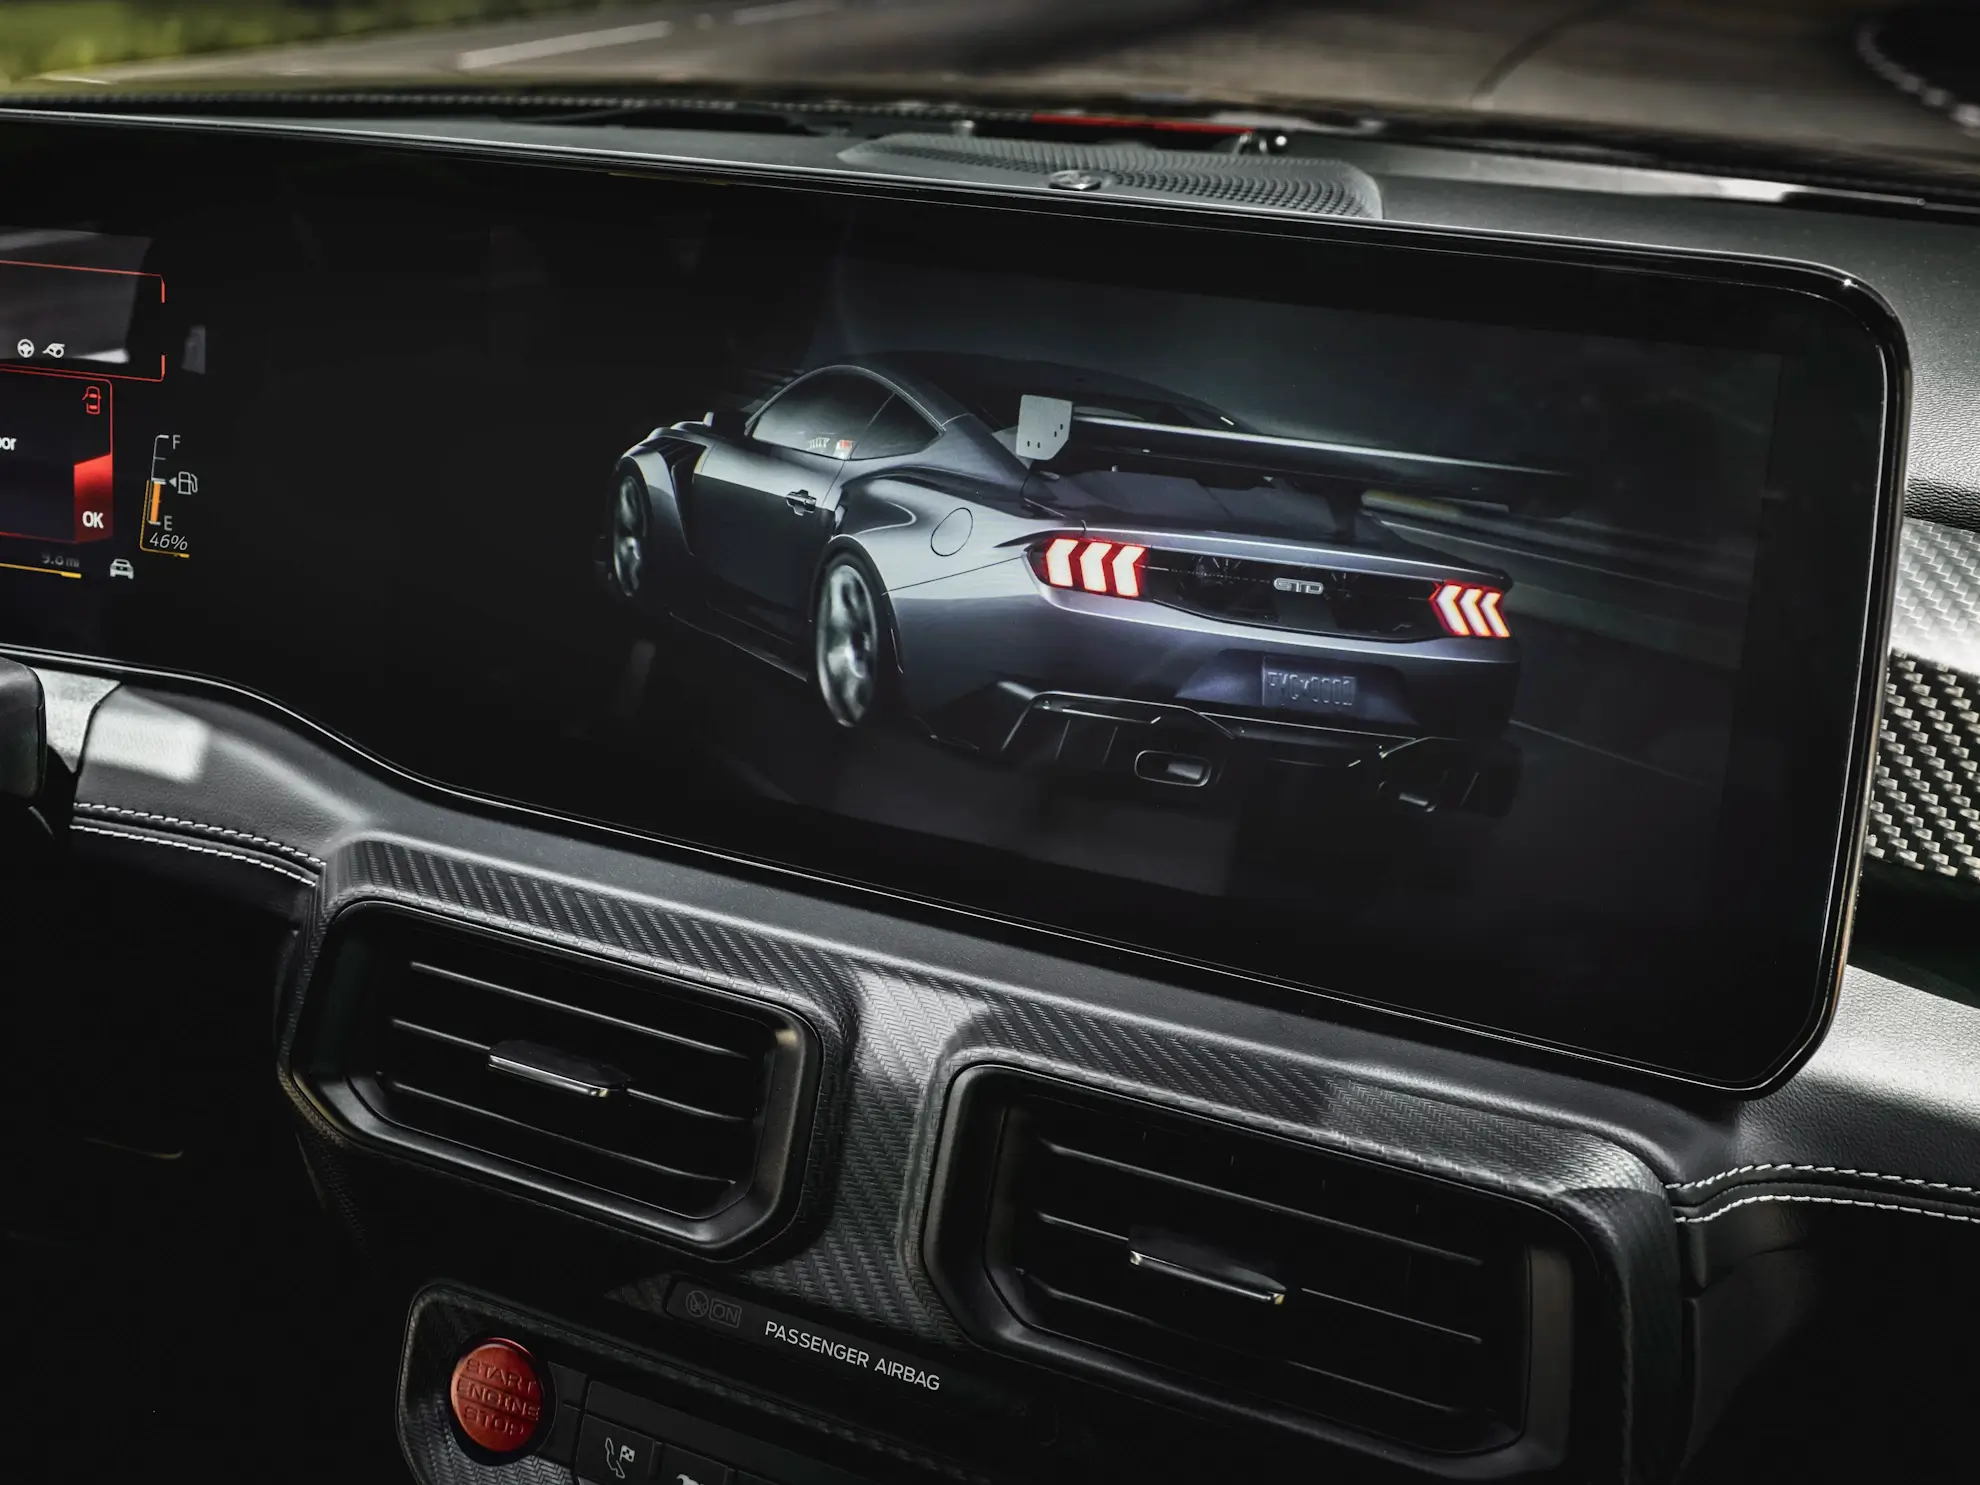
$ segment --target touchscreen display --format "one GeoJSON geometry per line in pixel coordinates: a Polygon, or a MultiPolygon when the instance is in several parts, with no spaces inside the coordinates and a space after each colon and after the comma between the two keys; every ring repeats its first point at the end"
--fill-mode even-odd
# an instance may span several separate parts
{"type": "Polygon", "coordinates": [[[1844,398],[1836,335],[1709,285],[1265,236],[854,198],[533,175],[534,199],[464,165],[404,192],[342,193],[334,170],[288,186],[291,218],[270,224],[249,200],[145,239],[78,233],[41,251],[0,244],[0,552],[7,637],[215,678],[273,699],[417,776],[845,885],[1190,964],[1669,1066],[1695,1054],[1732,981],[1781,1028],[1819,1005],[1858,674],[1875,538],[1885,405],[1877,348],[1859,334],[1844,398]]]}
{"type": "Polygon", "coordinates": [[[1697,923],[1714,848],[1779,366],[1766,355],[910,265],[863,254],[856,239],[830,265],[796,365],[709,364],[703,395],[668,407],[619,460],[602,577],[636,632],[613,734],[624,746],[690,729],[709,762],[761,797],[993,847],[1013,872],[1036,860],[1272,907],[1283,933],[1320,945],[1439,946],[1558,970],[1620,935],[1644,945],[1697,923]]]}

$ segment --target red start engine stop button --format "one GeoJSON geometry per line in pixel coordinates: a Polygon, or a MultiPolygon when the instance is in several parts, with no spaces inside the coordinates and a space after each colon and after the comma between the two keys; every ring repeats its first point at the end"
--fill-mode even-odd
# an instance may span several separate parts
{"type": "Polygon", "coordinates": [[[461,1356],[453,1370],[450,1393],[453,1414],[467,1440],[492,1454],[511,1457],[530,1447],[541,1430],[545,1413],[545,1389],[535,1361],[522,1346],[504,1339],[493,1339],[477,1345],[461,1356]]]}

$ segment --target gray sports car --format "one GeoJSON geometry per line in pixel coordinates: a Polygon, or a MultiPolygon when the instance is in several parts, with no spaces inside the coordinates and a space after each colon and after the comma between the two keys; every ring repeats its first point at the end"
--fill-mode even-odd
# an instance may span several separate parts
{"type": "Polygon", "coordinates": [[[1128,774],[1149,784],[1201,789],[1244,761],[1337,766],[1405,806],[1503,812],[1517,786],[1519,753],[1502,738],[1519,676],[1519,651],[1501,607],[1507,577],[1405,542],[1360,508],[1370,487],[1506,505],[1558,503],[1570,477],[1559,471],[1259,434],[1207,406],[1142,383],[1062,366],[963,356],[884,356],[825,365],[791,379],[751,416],[727,411],[657,429],[621,458],[601,563],[614,594],[650,616],[698,628],[808,682],[835,723],[858,729],[891,712],[941,741],[995,759],[1128,774]]]}

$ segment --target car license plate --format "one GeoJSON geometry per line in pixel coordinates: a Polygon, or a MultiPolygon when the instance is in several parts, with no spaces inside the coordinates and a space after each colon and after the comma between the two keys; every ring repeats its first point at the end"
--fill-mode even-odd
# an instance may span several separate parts
{"type": "Polygon", "coordinates": [[[1350,713],[1356,705],[1357,689],[1355,676],[1290,669],[1267,662],[1263,668],[1263,705],[1269,708],[1318,713],[1350,713]]]}

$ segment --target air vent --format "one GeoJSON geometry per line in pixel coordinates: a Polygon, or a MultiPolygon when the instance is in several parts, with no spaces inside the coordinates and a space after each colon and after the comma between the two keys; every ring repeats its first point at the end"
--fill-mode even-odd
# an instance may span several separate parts
{"type": "Polygon", "coordinates": [[[367,908],[341,924],[310,997],[323,1001],[310,1065],[321,1094],[360,1132],[713,1246],[760,1226],[776,1207],[804,1128],[810,1038],[800,1022],[774,1008],[397,911],[367,908]]]}
{"type": "Polygon", "coordinates": [[[1539,1326],[1563,1327],[1571,1272],[1545,1214],[1462,1186],[1118,1099],[1062,1092],[1041,1080],[994,1071],[964,1099],[929,1258],[960,1308],[981,1323],[989,1340],[1114,1377],[1144,1378],[1164,1391],[1303,1426],[1341,1425],[1431,1454],[1478,1453],[1511,1446],[1525,1434],[1536,1376],[1528,1361],[1539,1326]]]}

